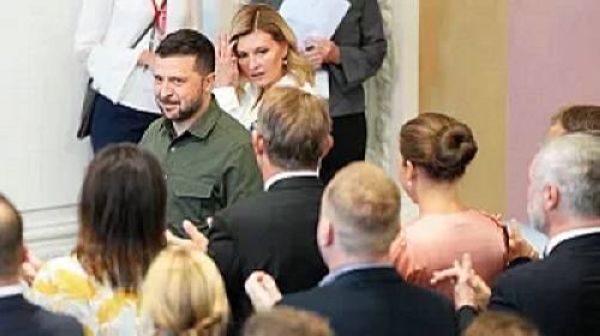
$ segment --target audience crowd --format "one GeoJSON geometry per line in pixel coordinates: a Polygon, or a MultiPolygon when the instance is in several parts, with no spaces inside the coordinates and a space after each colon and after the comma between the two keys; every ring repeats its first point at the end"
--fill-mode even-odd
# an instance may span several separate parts
{"type": "MultiPolygon", "coordinates": [[[[541,256],[520,234],[517,226],[509,226],[498,216],[470,207],[459,198],[459,184],[479,150],[473,131],[464,123],[441,113],[423,113],[403,124],[398,140],[398,179],[406,194],[418,205],[419,217],[402,226],[400,222],[400,187],[381,169],[364,161],[364,96],[361,83],[376,72],[386,51],[377,1],[354,1],[332,40],[314,37],[311,49],[298,50],[299,41],[276,9],[282,1],[242,6],[233,20],[231,31],[218,37],[216,49],[206,37],[192,28],[163,32],[158,47],[138,57],[134,72],[146,75],[143,64],[153,72],[155,104],[163,116],[150,123],[138,145],[128,143],[102,144],[88,167],[79,193],[77,242],[71,254],[46,261],[37,260],[23,240],[23,219],[9,199],[0,193],[0,335],[135,335],[244,336],[485,335],[531,336],[600,335],[600,106],[576,105],[561,110],[551,118],[547,138],[530,163],[527,207],[530,225],[550,238],[541,256]],[[314,69],[324,69],[330,74],[329,102],[317,93],[314,69]]],[[[109,98],[109,86],[99,74],[95,85],[105,100],[109,98]]],[[[104,47],[97,36],[88,57],[94,58],[104,47]]],[[[95,142],[104,135],[95,130],[95,142]]]]}

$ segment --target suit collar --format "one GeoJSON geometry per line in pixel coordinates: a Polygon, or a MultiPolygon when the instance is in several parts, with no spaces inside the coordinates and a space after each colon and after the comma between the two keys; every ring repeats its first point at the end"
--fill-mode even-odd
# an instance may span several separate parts
{"type": "Polygon", "coordinates": [[[271,191],[302,188],[313,187],[318,187],[323,188],[323,183],[321,182],[316,174],[312,174],[308,175],[287,176],[283,178],[279,179],[268,185],[267,191],[271,191]]]}
{"type": "Polygon", "coordinates": [[[350,269],[340,273],[332,279],[327,282],[327,277],[323,279],[321,286],[336,285],[342,285],[365,284],[371,282],[401,282],[403,281],[401,277],[391,265],[374,265],[370,267],[367,266],[359,268],[350,269]]]}
{"type": "Polygon", "coordinates": [[[564,251],[575,250],[597,250],[600,246],[600,232],[595,233],[589,233],[584,235],[580,235],[563,240],[556,244],[549,252],[548,257],[555,255],[564,251]]]}
{"type": "Polygon", "coordinates": [[[550,255],[555,248],[565,242],[582,237],[593,235],[597,235],[600,236],[600,228],[590,228],[569,230],[561,233],[551,238],[548,242],[544,251],[544,255],[546,256],[550,255]]]}
{"type": "Polygon", "coordinates": [[[0,286],[0,298],[3,298],[23,294],[24,290],[23,285],[19,284],[14,284],[16,285],[4,286],[0,286]]]}

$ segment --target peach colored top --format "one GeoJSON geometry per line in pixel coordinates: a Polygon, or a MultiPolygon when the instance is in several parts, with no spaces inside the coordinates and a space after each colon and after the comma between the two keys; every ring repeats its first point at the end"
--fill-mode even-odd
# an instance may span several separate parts
{"type": "Polygon", "coordinates": [[[489,215],[473,210],[463,212],[444,215],[426,215],[402,228],[400,235],[391,245],[390,252],[399,273],[409,282],[425,287],[431,288],[445,295],[453,301],[453,285],[449,282],[441,283],[435,286],[430,286],[430,280],[434,271],[442,270],[451,267],[454,261],[458,259],[465,253],[470,253],[474,269],[489,286],[497,275],[504,269],[507,250],[507,238],[504,232],[503,224],[489,215]]]}

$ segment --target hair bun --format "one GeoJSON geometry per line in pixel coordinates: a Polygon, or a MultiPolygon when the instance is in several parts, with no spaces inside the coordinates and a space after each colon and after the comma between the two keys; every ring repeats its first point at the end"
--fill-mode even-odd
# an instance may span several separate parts
{"type": "Polygon", "coordinates": [[[437,142],[434,153],[432,163],[436,170],[442,171],[446,171],[448,177],[462,175],[467,166],[476,155],[478,148],[471,131],[467,126],[461,123],[457,123],[443,128],[437,133],[437,142]]]}

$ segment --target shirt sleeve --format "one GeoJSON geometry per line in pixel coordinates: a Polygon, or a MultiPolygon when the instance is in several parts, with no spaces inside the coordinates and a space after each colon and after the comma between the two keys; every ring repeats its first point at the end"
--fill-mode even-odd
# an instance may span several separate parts
{"type": "Polygon", "coordinates": [[[365,80],[374,75],[382,65],[387,49],[387,42],[384,33],[383,24],[383,20],[378,1],[366,0],[362,2],[363,4],[363,11],[361,19],[359,23],[360,39],[361,42],[359,46],[339,45],[341,63],[339,66],[329,65],[328,67],[331,75],[344,87],[354,87],[362,84],[365,80]]]}
{"type": "Polygon", "coordinates": [[[104,39],[113,15],[114,0],[83,0],[75,37],[75,52],[79,60],[84,64],[89,75],[93,79],[94,87],[107,97],[113,101],[118,101],[128,78],[137,65],[138,58],[143,49],[135,50],[127,46],[121,46],[104,43],[104,39]]]}
{"type": "Polygon", "coordinates": [[[250,143],[245,143],[239,147],[236,151],[232,153],[231,159],[224,173],[223,181],[225,189],[225,202],[224,207],[231,204],[237,200],[258,191],[262,190],[263,185],[262,176],[258,168],[255,155],[250,143]]]}

